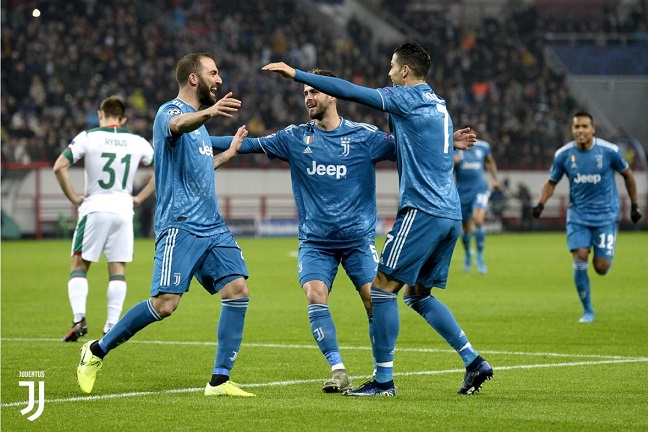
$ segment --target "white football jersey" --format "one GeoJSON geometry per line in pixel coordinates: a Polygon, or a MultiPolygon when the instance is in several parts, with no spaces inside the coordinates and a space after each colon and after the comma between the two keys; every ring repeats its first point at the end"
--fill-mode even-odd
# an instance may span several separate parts
{"type": "Polygon", "coordinates": [[[88,213],[99,212],[133,214],[132,190],[137,169],[140,164],[148,166],[153,162],[153,149],[151,145],[146,139],[127,130],[116,127],[99,127],[79,133],[68,146],[64,154],[72,164],[84,158],[85,190],[85,198],[79,209],[80,218],[88,213]]]}

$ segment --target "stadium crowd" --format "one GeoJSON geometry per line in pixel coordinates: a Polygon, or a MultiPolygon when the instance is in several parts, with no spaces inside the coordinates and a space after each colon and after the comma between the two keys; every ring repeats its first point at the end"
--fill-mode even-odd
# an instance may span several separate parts
{"type": "MultiPolygon", "coordinates": [[[[368,28],[355,19],[349,20],[345,35],[326,25],[313,7],[298,11],[304,4],[296,0],[278,0],[271,2],[213,2],[206,0],[148,2],[120,0],[101,5],[95,0],[72,0],[68,2],[43,2],[40,17],[33,17],[31,6],[18,0],[9,0],[2,8],[2,161],[24,163],[55,160],[77,130],[97,126],[96,102],[110,95],[121,95],[129,104],[127,128],[149,138],[156,107],[170,96],[169,78],[160,71],[174,71],[175,60],[189,51],[204,51],[214,55],[225,80],[219,94],[230,91],[245,104],[235,120],[216,122],[210,129],[210,133],[232,135],[240,123],[247,125],[251,137],[273,133],[280,125],[304,123],[303,100],[295,90],[296,83],[275,80],[260,73],[260,66],[271,61],[285,61],[306,70],[316,67],[331,69],[341,77],[369,87],[391,86],[382,60],[391,56],[391,45],[382,47],[368,28]]],[[[494,157],[502,169],[547,169],[555,151],[568,137],[564,122],[576,107],[561,73],[552,70],[543,59],[543,37],[533,24],[532,9],[513,9],[499,20],[488,18],[478,27],[461,26],[447,19],[442,12],[421,13],[400,7],[401,18],[425,37],[421,42],[429,48],[433,57],[431,84],[435,91],[446,99],[456,126],[472,125],[483,139],[492,143],[494,157]]],[[[340,114],[387,129],[386,116],[355,104],[340,104],[340,114]]],[[[264,166],[278,164],[261,155],[244,155],[229,166],[264,166]]]]}

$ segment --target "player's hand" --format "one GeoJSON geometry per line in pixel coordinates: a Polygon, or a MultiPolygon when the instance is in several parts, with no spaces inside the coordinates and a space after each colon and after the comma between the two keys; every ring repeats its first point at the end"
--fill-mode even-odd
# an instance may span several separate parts
{"type": "Polygon", "coordinates": [[[539,218],[544,208],[544,206],[542,203],[538,203],[532,210],[532,214],[534,218],[539,218]]]}
{"type": "Polygon", "coordinates": [[[472,133],[470,128],[464,128],[458,130],[454,132],[453,137],[453,144],[456,149],[466,150],[470,150],[475,144],[477,140],[476,134],[472,133]]]}
{"type": "Polygon", "coordinates": [[[282,77],[287,78],[294,79],[296,75],[296,70],[285,63],[281,62],[277,62],[275,63],[271,63],[266,65],[262,67],[262,71],[266,71],[279,73],[282,77]]]}
{"type": "Polygon", "coordinates": [[[246,129],[246,125],[241,125],[243,126],[239,127],[231,142],[229,149],[235,153],[233,154],[237,154],[240,149],[244,139],[248,134],[248,130],[246,129]]]}
{"type": "Polygon", "coordinates": [[[631,204],[631,218],[632,222],[636,224],[641,218],[642,216],[638,208],[638,204],[634,203],[635,204],[631,204]]]}
{"type": "Polygon", "coordinates": [[[212,117],[220,116],[232,118],[234,113],[238,111],[241,106],[242,102],[239,100],[232,97],[233,93],[230,92],[215,103],[212,107],[208,108],[212,117]]]}

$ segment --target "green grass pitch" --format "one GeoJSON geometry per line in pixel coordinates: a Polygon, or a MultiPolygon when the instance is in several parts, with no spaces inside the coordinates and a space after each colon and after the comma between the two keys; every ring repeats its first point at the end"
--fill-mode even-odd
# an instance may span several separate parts
{"type": "MultiPolygon", "coordinates": [[[[471,431],[583,431],[648,430],[648,233],[621,232],[611,273],[602,278],[589,269],[596,320],[593,324],[578,324],[582,311],[573,285],[571,256],[567,250],[564,233],[505,234],[487,236],[488,275],[462,272],[463,249],[459,245],[453,259],[448,289],[433,291],[453,312],[475,347],[494,367],[495,375],[476,396],[456,395],[464,374],[461,360],[423,320],[400,301],[401,326],[395,359],[397,397],[360,399],[321,393],[321,384],[331,374],[310,333],[305,299],[296,278],[296,239],[238,239],[249,267],[251,296],[243,343],[231,377],[258,398],[207,398],[201,394],[213,366],[219,298],[210,296],[195,282],[173,317],[150,326],[108,356],[91,396],[81,394],[74,377],[81,344],[60,342],[72,321],[67,295],[69,240],[3,242],[1,284],[1,430],[6,431],[142,431],[165,430],[190,431],[471,431]],[[20,413],[27,404],[27,387],[18,385],[23,371],[43,371],[45,386],[45,405],[41,416],[32,422],[20,413]]],[[[357,387],[371,375],[372,365],[365,312],[348,278],[341,269],[330,300],[344,361],[357,387]]],[[[127,268],[128,293],[124,311],[148,296],[152,266],[153,240],[137,240],[135,261],[127,268]]],[[[100,337],[105,315],[106,266],[104,260],[91,268],[87,320],[90,332],[84,340],[100,337]]]]}

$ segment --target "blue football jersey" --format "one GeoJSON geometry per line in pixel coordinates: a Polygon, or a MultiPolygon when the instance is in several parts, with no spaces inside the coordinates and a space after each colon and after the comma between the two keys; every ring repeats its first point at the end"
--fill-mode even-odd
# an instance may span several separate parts
{"type": "MultiPolygon", "coordinates": [[[[396,150],[392,135],[384,133],[372,125],[341,119],[340,125],[335,130],[325,131],[317,128],[314,121],[299,125],[291,125],[269,136],[258,138],[245,138],[240,153],[264,153],[270,158],[275,158],[288,162],[290,167],[292,187],[299,219],[299,240],[325,245],[329,247],[348,247],[357,245],[375,236],[376,214],[376,186],[375,163],[385,160],[396,161],[396,150]]],[[[229,145],[229,138],[211,140],[214,147],[225,150],[229,145]]]]}
{"type": "Polygon", "coordinates": [[[414,86],[397,86],[378,89],[383,101],[383,110],[389,113],[389,124],[397,143],[398,164],[400,183],[399,210],[408,207],[413,207],[434,216],[457,220],[461,220],[461,212],[458,193],[453,179],[453,124],[443,99],[434,93],[428,84],[422,83],[414,86]]]}
{"type": "Polygon", "coordinates": [[[456,150],[455,154],[459,155],[459,161],[455,166],[456,187],[461,198],[474,196],[480,193],[488,192],[489,186],[484,175],[484,161],[491,152],[490,145],[486,142],[478,139],[475,145],[470,151],[456,150]]]}
{"type": "Polygon", "coordinates": [[[570,201],[566,222],[587,225],[599,225],[618,221],[620,209],[619,200],[615,179],[615,172],[621,172],[628,169],[629,165],[620,152],[617,145],[595,137],[593,146],[588,150],[579,150],[575,141],[571,141],[556,151],[549,177],[550,181],[559,182],[564,175],[568,177],[570,188],[570,201]]]}
{"type": "Polygon", "coordinates": [[[155,224],[156,237],[165,229],[173,227],[181,228],[199,236],[207,236],[224,232],[228,230],[218,210],[218,202],[216,194],[213,161],[213,152],[208,131],[204,125],[193,131],[179,135],[172,134],[169,125],[171,119],[179,114],[195,112],[195,109],[178,98],[161,105],[156,115],[153,128],[156,199],[155,224]]]}

